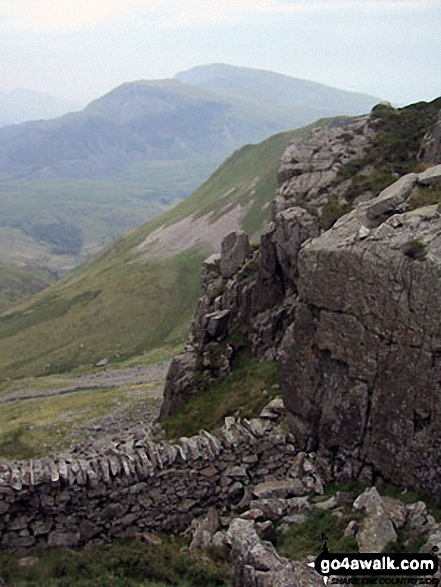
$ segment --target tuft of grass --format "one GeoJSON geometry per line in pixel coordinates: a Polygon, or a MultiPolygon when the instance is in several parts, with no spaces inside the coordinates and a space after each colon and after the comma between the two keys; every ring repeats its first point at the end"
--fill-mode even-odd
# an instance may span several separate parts
{"type": "Polygon", "coordinates": [[[330,198],[323,208],[321,217],[320,221],[322,226],[324,230],[328,230],[338,219],[352,210],[352,206],[349,204],[340,204],[337,198],[330,198]]]}
{"type": "Polygon", "coordinates": [[[421,186],[415,189],[414,189],[408,202],[411,210],[413,210],[422,207],[441,203],[441,189],[439,186],[433,187],[425,187],[421,186]]]}
{"type": "Polygon", "coordinates": [[[185,436],[189,437],[198,433],[201,429],[211,430],[222,426],[225,417],[235,415],[248,418],[258,416],[268,402],[277,395],[276,390],[271,387],[279,381],[276,362],[268,362],[262,363],[257,360],[248,357],[239,362],[230,374],[218,380],[207,389],[188,401],[187,403],[165,419],[162,424],[169,439],[173,439],[185,436]]]}
{"type": "Polygon", "coordinates": [[[20,566],[15,556],[5,553],[0,553],[0,576],[12,587],[176,587],[227,587],[231,585],[230,570],[225,551],[213,548],[207,551],[189,552],[187,542],[181,539],[164,536],[160,545],[147,545],[135,540],[121,540],[111,544],[80,552],[66,549],[55,549],[43,551],[30,551],[29,556],[38,556],[38,563],[29,568],[20,566]]]}
{"type": "Polygon", "coordinates": [[[344,531],[349,521],[356,519],[355,514],[351,512],[344,515],[340,518],[332,515],[332,511],[324,511],[314,508],[307,514],[307,520],[302,524],[294,524],[284,533],[279,535],[275,545],[281,555],[292,560],[301,560],[310,555],[318,556],[323,549],[322,533],[328,537],[328,547],[330,552],[353,553],[358,552],[358,547],[354,538],[344,538],[344,531]]]}

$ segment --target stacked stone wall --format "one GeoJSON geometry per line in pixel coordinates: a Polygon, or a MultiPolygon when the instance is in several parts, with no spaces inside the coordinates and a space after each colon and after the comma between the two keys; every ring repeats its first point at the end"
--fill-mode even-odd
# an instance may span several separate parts
{"type": "Polygon", "coordinates": [[[214,434],[203,431],[191,438],[182,438],[176,443],[155,443],[148,438],[130,435],[121,442],[110,441],[83,453],[72,452],[48,458],[18,462],[2,461],[0,465],[0,546],[9,549],[54,546],[77,547],[90,542],[97,543],[114,538],[129,536],[148,531],[180,531],[188,527],[193,518],[203,515],[213,506],[222,514],[229,514],[257,484],[268,479],[283,479],[292,463],[293,446],[288,433],[268,419],[255,419],[238,422],[233,418],[227,418],[222,429],[214,434]]]}

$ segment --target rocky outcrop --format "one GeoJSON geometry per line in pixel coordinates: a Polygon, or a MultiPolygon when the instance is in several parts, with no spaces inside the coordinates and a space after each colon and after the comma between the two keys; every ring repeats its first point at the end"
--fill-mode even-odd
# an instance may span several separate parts
{"type": "Polygon", "coordinates": [[[439,439],[441,431],[441,399],[439,354],[441,346],[440,310],[441,288],[441,218],[437,205],[410,210],[411,196],[416,186],[441,178],[441,165],[420,175],[412,174],[402,178],[372,201],[362,204],[318,238],[305,244],[299,256],[299,299],[294,320],[283,341],[280,366],[282,391],[289,414],[291,428],[299,446],[326,456],[333,463],[335,476],[368,476],[376,472],[403,485],[413,487],[435,496],[441,489],[441,468],[439,439]]]}
{"type": "MultiPolygon", "coordinates": [[[[273,220],[262,235],[259,250],[252,251],[245,233],[230,233],[223,242],[220,256],[214,255],[205,261],[202,276],[201,295],[185,353],[174,360],[166,382],[161,418],[165,417],[193,395],[199,392],[218,376],[228,374],[234,353],[242,346],[247,345],[256,357],[263,359],[275,359],[285,330],[292,321],[296,297],[297,263],[298,255],[303,242],[320,234],[318,213],[328,200],[330,188],[335,186],[339,170],[346,164],[361,157],[370,144],[373,132],[368,123],[370,117],[360,117],[355,119],[338,120],[332,125],[313,129],[310,139],[295,140],[283,156],[279,176],[280,185],[273,209],[273,220]],[[230,343],[229,338],[235,338],[235,343],[230,343]]],[[[346,182],[342,182],[340,192],[344,194],[346,182]]]]}
{"type": "MultiPolygon", "coordinates": [[[[363,553],[396,552],[397,531],[403,530],[409,541],[417,539],[424,544],[420,552],[437,554],[441,538],[441,527],[428,512],[425,502],[406,504],[398,499],[381,496],[375,487],[370,487],[353,501],[349,493],[339,492],[326,499],[310,494],[301,498],[277,499],[271,509],[266,508],[261,501],[252,502],[249,509],[231,520],[227,533],[222,532],[223,540],[230,548],[233,567],[233,585],[239,587],[283,586],[292,587],[309,585],[313,587],[323,585],[323,578],[314,569],[315,556],[309,556],[303,560],[298,560],[293,552],[294,561],[281,557],[271,542],[267,541],[263,533],[277,522],[277,529],[272,542],[277,544],[284,543],[284,534],[294,531],[294,535],[301,535],[301,527],[316,510],[327,510],[333,518],[348,522],[344,536],[352,541],[354,550],[363,553]],[[356,516],[358,521],[351,519],[356,516]]],[[[321,543],[321,527],[316,530],[317,546],[321,543]]],[[[331,552],[339,552],[333,539],[329,546],[331,552]]],[[[295,550],[296,542],[291,535],[288,545],[295,550]]],[[[309,524],[305,532],[312,532],[309,524]]],[[[210,544],[214,544],[214,536],[210,544]]]]}
{"type": "Polygon", "coordinates": [[[434,164],[441,163],[441,113],[440,111],[435,127],[424,136],[419,155],[419,159],[428,164],[434,164]]]}
{"type": "Polygon", "coordinates": [[[243,232],[232,232],[225,237],[222,242],[221,248],[220,271],[222,276],[226,278],[232,277],[245,262],[248,256],[251,252],[248,236],[243,232]]]}
{"type": "Polygon", "coordinates": [[[323,587],[323,578],[305,564],[293,562],[279,555],[273,545],[269,542],[261,540],[252,521],[236,518],[228,530],[228,541],[231,546],[231,557],[233,564],[233,587],[323,587]]]}
{"type": "MultiPolygon", "coordinates": [[[[202,295],[187,349],[195,357],[190,386],[178,393],[186,398],[230,370],[231,361],[240,346],[247,346],[257,358],[279,360],[281,388],[288,411],[288,421],[300,450],[316,451],[330,463],[336,479],[355,478],[368,483],[378,475],[435,496],[441,490],[440,433],[440,365],[441,333],[439,322],[441,291],[441,219],[437,204],[421,205],[436,200],[441,180],[441,165],[421,171],[416,156],[430,151],[432,160],[437,158],[436,144],[439,123],[420,141],[436,116],[436,104],[415,106],[406,111],[406,133],[399,124],[401,114],[388,107],[377,109],[369,116],[337,121],[333,125],[314,129],[309,138],[294,141],[282,157],[279,176],[279,186],[273,208],[273,219],[262,236],[259,250],[231,254],[244,236],[229,236],[216,271],[212,263],[204,269],[202,295]],[[351,205],[355,208],[323,233],[323,216],[335,205],[339,213],[351,205]],[[223,255],[235,257],[238,270],[222,274],[223,255]],[[409,140],[409,152],[404,152],[400,163],[394,148],[409,140]],[[374,166],[376,149],[382,164],[377,174],[374,166]],[[416,170],[397,178],[397,168],[416,170]],[[416,140],[408,138],[414,127],[416,140]],[[376,185],[388,186],[376,192],[376,185]]],[[[178,369],[166,388],[165,405],[172,397],[184,375],[178,369]]]]}
{"type": "Polygon", "coordinates": [[[279,212],[300,204],[310,206],[315,210],[320,211],[327,202],[332,190],[333,195],[341,196],[350,181],[337,182],[338,172],[347,164],[361,159],[370,146],[375,133],[370,124],[370,116],[347,119],[336,119],[334,124],[313,129],[309,138],[295,140],[284,153],[281,162],[279,172],[279,185],[275,202],[275,210],[279,212]]]}

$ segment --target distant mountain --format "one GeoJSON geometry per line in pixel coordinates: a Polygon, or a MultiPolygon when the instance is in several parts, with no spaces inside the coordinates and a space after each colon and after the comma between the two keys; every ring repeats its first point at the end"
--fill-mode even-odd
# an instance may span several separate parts
{"type": "Polygon", "coordinates": [[[368,112],[380,99],[369,95],[338,89],[322,84],[268,71],[222,64],[209,64],[195,67],[189,70],[177,74],[174,78],[182,82],[222,94],[231,98],[265,104],[275,111],[286,112],[293,116],[312,116],[310,122],[321,117],[332,116],[339,114],[354,115],[368,112]]]}
{"type": "Polygon", "coordinates": [[[343,91],[273,73],[222,65],[201,67],[179,74],[175,80],[139,81],[124,84],[88,105],[83,111],[66,115],[54,120],[34,122],[0,129],[0,179],[23,178],[90,177],[97,178],[122,174],[132,162],[150,160],[174,160],[219,153],[219,162],[236,148],[246,143],[259,141],[272,134],[291,128],[299,127],[325,116],[358,114],[370,110],[379,100],[375,98],[343,91]]]}
{"type": "Polygon", "coordinates": [[[53,118],[60,116],[66,113],[80,108],[79,104],[65,100],[59,97],[30,89],[22,88],[18,88],[7,92],[0,92],[0,127],[7,125],[16,124],[32,120],[39,120],[53,118]]]}
{"type": "Polygon", "coordinates": [[[0,128],[0,263],[34,265],[62,273],[84,261],[124,231],[140,225],[191,194],[226,157],[245,144],[256,143],[278,132],[300,127],[325,116],[346,115],[368,111],[379,100],[268,72],[222,65],[213,65],[196,68],[180,74],[174,79],[125,83],[92,102],[81,111],[69,113],[51,120],[36,121],[0,128]]]}

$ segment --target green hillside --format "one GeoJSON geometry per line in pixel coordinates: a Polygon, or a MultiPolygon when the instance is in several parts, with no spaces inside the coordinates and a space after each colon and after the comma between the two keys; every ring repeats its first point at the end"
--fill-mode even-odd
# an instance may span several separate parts
{"type": "Polygon", "coordinates": [[[282,153],[293,138],[307,134],[311,126],[296,131],[278,134],[257,145],[245,146],[233,155],[189,198],[150,222],[118,239],[96,258],[28,300],[13,306],[0,315],[0,371],[2,379],[69,371],[81,365],[90,365],[104,358],[113,362],[160,347],[172,348],[184,341],[197,304],[202,260],[214,249],[210,242],[204,241],[170,256],[153,257],[139,246],[150,233],[172,226],[186,218],[205,218],[207,223],[214,222],[239,202],[247,208],[240,224],[251,234],[257,234],[269,215],[269,203],[273,200],[277,183],[277,170],[282,153]]]}

